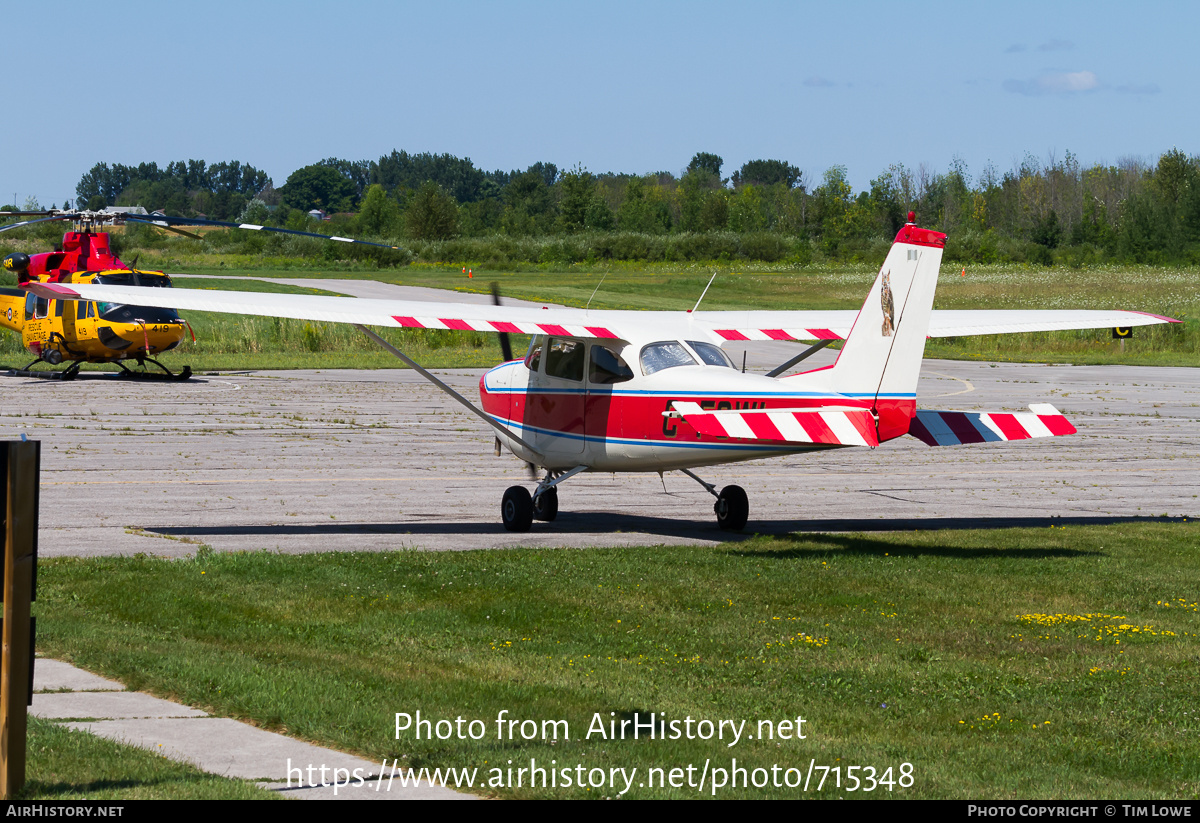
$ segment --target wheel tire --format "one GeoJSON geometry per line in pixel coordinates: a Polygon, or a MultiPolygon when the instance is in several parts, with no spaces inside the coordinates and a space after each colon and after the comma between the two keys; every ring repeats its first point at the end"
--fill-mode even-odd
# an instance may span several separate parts
{"type": "Polygon", "coordinates": [[[744,528],[748,519],[748,499],[745,490],[735,484],[723,488],[714,507],[719,527],[723,530],[734,531],[739,531],[744,528]]]}
{"type": "Polygon", "coordinates": [[[502,501],[502,518],[505,529],[512,532],[528,532],[531,526],[533,517],[533,507],[531,495],[528,490],[521,486],[513,486],[505,491],[502,501]]]}
{"type": "Polygon", "coordinates": [[[546,522],[550,522],[556,519],[558,512],[558,499],[557,490],[554,486],[545,491],[533,501],[533,515],[534,519],[546,522]]]}

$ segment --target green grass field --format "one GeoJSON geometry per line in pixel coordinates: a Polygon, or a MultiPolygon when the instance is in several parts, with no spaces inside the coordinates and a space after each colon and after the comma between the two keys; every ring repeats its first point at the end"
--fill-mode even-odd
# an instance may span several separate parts
{"type": "MultiPolygon", "coordinates": [[[[1197,657],[1200,653],[1200,532],[1195,524],[1148,521],[1107,526],[755,538],[716,547],[304,555],[199,553],[194,559],[171,561],[147,557],[51,560],[42,564],[38,602],[39,650],[167,697],[316,742],[413,767],[476,768],[485,781],[493,768],[537,764],[638,771],[628,797],[708,797],[718,768],[781,769],[834,768],[822,789],[722,786],[717,797],[1086,798],[1198,798],[1200,752],[1197,657]],[[672,741],[600,737],[592,724],[652,712],[676,721],[734,721],[755,738],[672,741]],[[396,712],[433,720],[482,720],[483,739],[417,740],[411,730],[396,734],[396,712]],[[506,709],[508,719],[568,722],[526,739],[497,739],[495,720],[506,709]],[[692,765],[693,786],[640,787],[651,771],[692,765]],[[763,720],[790,739],[758,739],[763,720]],[[709,782],[702,792],[695,785],[707,760],[709,782]]],[[[595,797],[616,794],[612,789],[504,787],[481,790],[499,797],[595,797]]]]}

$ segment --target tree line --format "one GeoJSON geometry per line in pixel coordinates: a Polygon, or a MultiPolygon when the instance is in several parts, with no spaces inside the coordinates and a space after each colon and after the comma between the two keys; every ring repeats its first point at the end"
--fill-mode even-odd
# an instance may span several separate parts
{"type": "Polygon", "coordinates": [[[709,259],[718,258],[872,260],[914,211],[920,224],[948,232],[947,258],[966,262],[1088,265],[1108,261],[1185,264],[1200,262],[1200,158],[1172,149],[1151,163],[1133,159],[1084,167],[1072,153],[1040,160],[1030,155],[1005,173],[988,164],[976,177],[957,159],[943,172],[894,164],[873,179],[867,190],[854,193],[844,166],[833,166],[814,182],[786,160],[751,160],[724,177],[724,160],[714,153],[698,152],[681,173],[593,173],[580,166],[565,170],[542,161],[522,171],[482,171],[466,157],[395,151],[372,162],[330,158],[294,171],[278,189],[264,172],[237,161],[208,164],[194,160],[133,166],[98,164],[83,176],[77,189],[77,206],[138,205],[175,214],[312,229],[310,210],[331,214],[337,233],[384,239],[415,247],[421,255],[548,259],[709,259]]]}

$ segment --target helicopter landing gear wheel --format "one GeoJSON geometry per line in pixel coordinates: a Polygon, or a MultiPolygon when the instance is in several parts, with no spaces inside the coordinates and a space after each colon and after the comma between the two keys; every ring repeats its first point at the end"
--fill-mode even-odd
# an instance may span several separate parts
{"type": "Polygon", "coordinates": [[[558,499],[557,490],[554,486],[543,491],[533,502],[533,518],[540,521],[549,522],[555,520],[558,513],[558,499]]]}
{"type": "Polygon", "coordinates": [[[507,489],[503,496],[502,503],[502,518],[505,529],[512,532],[526,532],[530,530],[534,514],[534,508],[531,496],[528,490],[521,486],[514,486],[507,489]]]}
{"type": "Polygon", "coordinates": [[[718,497],[714,507],[719,527],[723,530],[734,531],[739,531],[744,528],[748,519],[748,498],[744,489],[736,485],[731,485],[723,488],[718,497]]]}

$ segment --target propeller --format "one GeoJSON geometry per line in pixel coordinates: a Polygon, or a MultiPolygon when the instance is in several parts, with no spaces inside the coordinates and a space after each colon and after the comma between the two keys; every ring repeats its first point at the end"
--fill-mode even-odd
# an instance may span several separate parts
{"type": "MultiPolygon", "coordinates": [[[[509,333],[505,332],[499,332],[499,337],[504,363],[514,359],[511,345],[509,333]]],[[[494,306],[501,306],[499,283],[496,281],[491,282],[491,290],[494,306]]]]}

